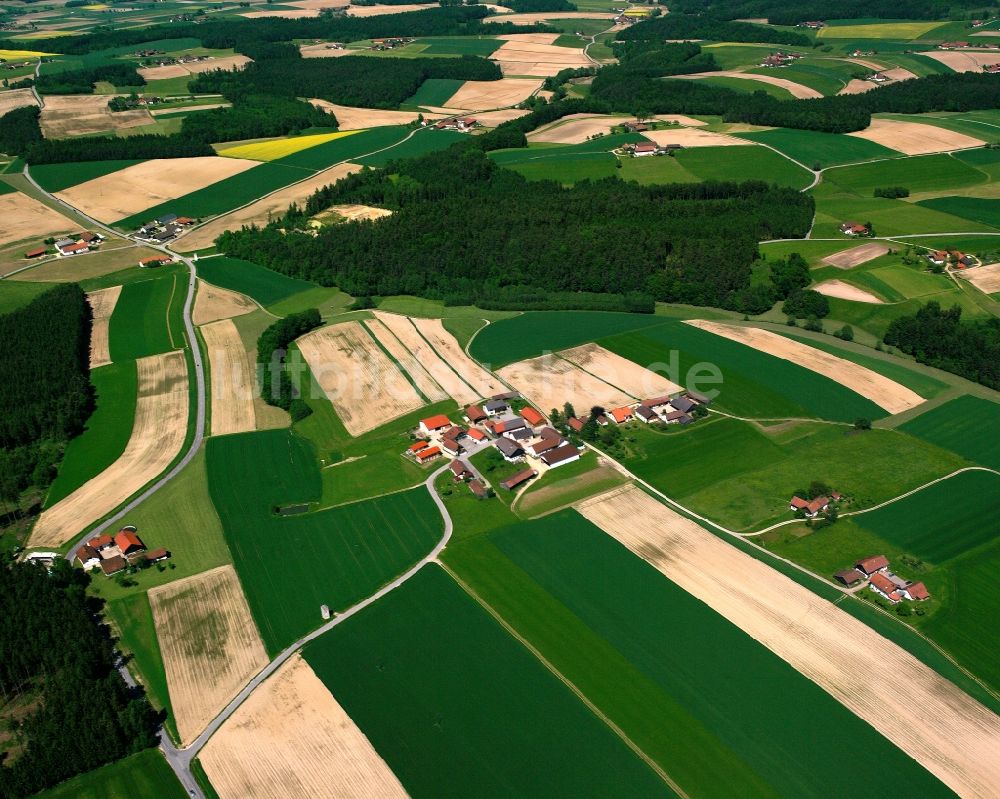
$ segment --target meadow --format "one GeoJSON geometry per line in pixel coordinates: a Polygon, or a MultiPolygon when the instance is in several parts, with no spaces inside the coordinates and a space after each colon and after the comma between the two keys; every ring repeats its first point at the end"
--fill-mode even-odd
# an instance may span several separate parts
{"type": "Polygon", "coordinates": [[[415,93],[402,104],[406,106],[427,106],[438,107],[445,106],[450,98],[461,88],[465,81],[456,79],[431,78],[424,81],[415,93]]]}
{"type": "Polygon", "coordinates": [[[221,518],[229,547],[266,647],[271,654],[320,624],[319,605],[326,604],[338,611],[367,596],[430,551],[441,535],[443,521],[424,488],[321,511],[282,516],[275,512],[278,507],[318,501],[322,489],[310,443],[285,429],[212,438],[206,447],[209,491],[221,518]]]}
{"type": "Polygon", "coordinates": [[[993,227],[1000,228],[1000,200],[983,198],[956,196],[946,196],[918,201],[919,205],[993,227]]]}
{"type": "Polygon", "coordinates": [[[827,25],[818,32],[817,36],[822,39],[846,38],[851,39],[879,39],[912,40],[929,33],[947,23],[934,21],[908,21],[874,22],[867,24],[858,24],[854,22],[843,24],[827,25]]]}
{"type": "Polygon", "coordinates": [[[108,160],[102,161],[32,165],[30,169],[31,176],[35,179],[42,188],[51,193],[58,192],[79,184],[126,168],[142,162],[139,160],[108,160]]]}
{"type": "Polygon", "coordinates": [[[453,131],[428,129],[417,133],[411,138],[387,150],[369,155],[356,158],[354,162],[371,167],[382,167],[394,160],[418,157],[425,154],[446,148],[459,141],[466,140],[468,135],[453,131]]]}
{"type": "Polygon", "coordinates": [[[991,227],[905,201],[861,196],[838,190],[837,183],[823,183],[812,190],[817,203],[816,215],[812,235],[819,238],[836,238],[844,236],[839,229],[840,224],[847,220],[863,220],[863,224],[870,221],[877,236],[896,236],[900,235],[946,233],[958,231],[969,232],[996,232],[991,227]]]}
{"type": "Polygon", "coordinates": [[[984,173],[964,162],[945,154],[923,155],[875,163],[841,167],[829,170],[824,174],[824,179],[851,192],[870,198],[876,187],[901,186],[908,188],[912,194],[973,186],[987,181],[984,173]]]}
{"type": "Polygon", "coordinates": [[[675,156],[674,157],[626,158],[619,161],[621,166],[617,171],[618,176],[623,180],[637,182],[641,185],[672,183],[690,183],[699,181],[699,177],[688,171],[675,156]]]}
{"type": "Polygon", "coordinates": [[[438,567],[431,565],[379,602],[306,647],[305,658],[415,798],[452,794],[482,797],[584,795],[651,797],[675,795],[645,764],[537,660],[438,567]]]}
{"type": "Polygon", "coordinates": [[[870,763],[921,793],[944,796],[945,790],[933,778],[809,680],[572,511],[564,511],[542,520],[509,527],[466,546],[447,560],[498,612],[677,781],[688,794],[701,796],[762,795],[826,796],[832,780],[852,763],[870,763]]]}
{"type": "MultiPolygon", "coordinates": [[[[808,87],[826,96],[835,95],[851,81],[852,73],[859,71],[856,64],[830,59],[811,58],[807,57],[796,61],[778,71],[780,77],[808,87]]],[[[750,74],[774,75],[775,69],[757,67],[749,70],[750,74]]]]}
{"type": "Polygon", "coordinates": [[[676,153],[675,157],[683,168],[704,181],[758,180],[799,189],[806,188],[812,181],[812,175],[786,158],[764,147],[742,146],[726,146],[722,147],[695,147],[682,150],[676,153]]]}
{"type": "Polygon", "coordinates": [[[395,145],[403,140],[413,130],[405,126],[383,126],[361,132],[356,135],[339,138],[281,158],[272,163],[283,166],[294,167],[315,171],[320,171],[341,162],[358,158],[395,145]]]}
{"type": "Polygon", "coordinates": [[[1000,404],[969,395],[963,395],[922,414],[900,426],[900,430],[952,451],[969,460],[994,469],[1000,469],[1000,437],[993,435],[984,435],[984,431],[1000,429],[1000,404]]]}
{"type": "Polygon", "coordinates": [[[48,284],[43,283],[9,280],[2,280],[0,284],[0,314],[5,314],[27,305],[30,301],[50,288],[48,284]]]}
{"type": "Polygon", "coordinates": [[[72,779],[38,795],[36,799],[134,799],[139,796],[145,799],[184,799],[186,793],[161,753],[155,749],[148,749],[139,753],[72,779]]]}
{"type": "MultiPolygon", "coordinates": [[[[557,181],[563,185],[571,185],[584,180],[598,180],[615,176],[617,158],[609,152],[595,152],[593,153],[569,153],[562,155],[543,156],[526,161],[513,163],[505,167],[517,172],[529,180],[548,180],[557,181]]],[[[638,159],[626,159],[632,161],[638,159]]]]}
{"type": "Polygon", "coordinates": [[[784,88],[767,82],[726,76],[712,76],[699,79],[699,83],[726,89],[741,93],[748,94],[759,92],[763,92],[778,100],[790,100],[794,98],[791,92],[784,88]]]}
{"type": "Polygon", "coordinates": [[[822,168],[848,163],[887,158],[901,157],[900,153],[870,141],[840,134],[780,128],[776,129],[734,134],[741,138],[766,144],[779,150],[809,167],[818,165],[822,168]]]}
{"type": "Polygon", "coordinates": [[[245,294],[263,306],[267,306],[289,300],[299,293],[316,289],[316,285],[307,281],[291,278],[256,264],[238,259],[221,256],[198,260],[198,274],[208,282],[218,286],[245,294]]]}
{"type": "Polygon", "coordinates": [[[145,280],[124,285],[109,322],[109,342],[112,361],[118,362],[166,352],[184,346],[180,317],[184,299],[186,286],[179,276],[178,270],[155,273],[145,280]]]}

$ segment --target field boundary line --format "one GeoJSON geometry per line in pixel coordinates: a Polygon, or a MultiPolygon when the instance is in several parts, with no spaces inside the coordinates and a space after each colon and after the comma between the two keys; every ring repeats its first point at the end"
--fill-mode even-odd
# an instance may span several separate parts
{"type": "Polygon", "coordinates": [[[475,601],[492,617],[517,641],[523,646],[555,677],[561,682],[638,757],[648,766],[682,799],[690,799],[689,795],[668,775],[666,771],[647,754],[613,721],[605,714],[568,678],[531,643],[525,638],[470,586],[466,583],[446,564],[440,563],[441,567],[471,599],[475,601]]]}

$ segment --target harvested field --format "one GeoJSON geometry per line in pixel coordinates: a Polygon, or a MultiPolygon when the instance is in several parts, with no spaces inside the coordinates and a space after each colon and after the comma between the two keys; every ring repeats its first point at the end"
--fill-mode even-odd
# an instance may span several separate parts
{"type": "Polygon", "coordinates": [[[138,70],[139,74],[147,81],[180,78],[188,76],[190,73],[182,64],[168,64],[164,65],[144,68],[138,70]]]}
{"type": "Polygon", "coordinates": [[[357,52],[348,48],[332,49],[325,43],[300,46],[300,53],[303,58],[329,58],[355,54],[357,52]]]}
{"type": "Polygon", "coordinates": [[[142,162],[110,174],[90,180],[59,192],[57,196],[102,222],[110,223],[198,190],[259,165],[256,161],[215,156],[203,156],[194,158],[158,159],[142,162]]]}
{"type": "Polygon", "coordinates": [[[69,233],[79,229],[75,223],[42,203],[19,192],[10,192],[0,195],[0,247],[20,241],[40,244],[42,239],[62,233],[69,233]]]}
{"type": "Polygon", "coordinates": [[[236,326],[231,319],[223,319],[200,327],[210,364],[211,390],[211,436],[253,431],[256,427],[254,399],[256,395],[254,371],[236,326]]]}
{"type": "Polygon", "coordinates": [[[794,81],[769,75],[754,74],[746,73],[735,70],[721,70],[710,72],[672,76],[679,79],[694,79],[710,77],[725,77],[752,80],[765,83],[785,89],[796,98],[802,99],[818,98],[824,96],[814,89],[794,81]]]}
{"type": "Polygon", "coordinates": [[[269,11],[258,11],[245,13],[238,15],[244,18],[250,19],[273,18],[298,19],[315,18],[320,15],[319,10],[311,9],[279,10],[269,11]]]}
{"type": "Polygon", "coordinates": [[[694,147],[752,145],[753,142],[743,139],[693,128],[678,127],[669,129],[644,132],[642,135],[660,145],[678,144],[686,148],[694,147]]]}
{"type": "Polygon", "coordinates": [[[452,334],[445,330],[440,319],[429,319],[413,318],[413,323],[424,337],[444,360],[483,398],[506,391],[507,387],[465,353],[452,334]]]}
{"type": "Polygon", "coordinates": [[[986,142],[966,135],[927,124],[889,119],[873,118],[869,127],[864,130],[846,134],[855,137],[865,139],[909,155],[927,154],[981,146],[986,142]]]}
{"type": "MultiPolygon", "coordinates": [[[[421,112],[416,111],[400,111],[358,108],[339,105],[318,99],[308,100],[312,105],[335,115],[341,130],[348,130],[395,125],[404,125],[415,121],[421,112]]],[[[445,114],[423,113],[424,119],[437,119],[444,118],[445,114]]]]}
{"type": "Polygon", "coordinates": [[[531,112],[523,109],[500,109],[491,111],[477,113],[476,118],[481,124],[487,127],[494,127],[511,120],[519,118],[526,115],[531,112]]]}
{"type": "MultiPolygon", "coordinates": [[[[418,359],[385,324],[381,319],[367,319],[364,323],[379,342],[389,353],[410,375],[419,391],[432,403],[447,399],[449,395],[433,377],[425,366],[432,367],[436,365],[424,359],[418,359]]],[[[407,332],[404,327],[409,327],[415,333],[409,323],[404,320],[405,324],[400,326],[402,332],[407,332]]]]}
{"type": "Polygon", "coordinates": [[[252,60],[245,55],[234,55],[218,58],[213,58],[206,61],[196,62],[183,65],[190,73],[195,74],[216,70],[227,70],[229,71],[241,69],[252,60]]]}
{"type": "Polygon", "coordinates": [[[883,304],[883,300],[867,291],[837,279],[824,281],[812,287],[814,291],[827,296],[851,301],[874,304],[883,304]]]}
{"type": "Polygon", "coordinates": [[[398,5],[354,6],[351,6],[348,12],[348,16],[361,17],[367,17],[383,15],[426,10],[429,6],[417,4],[400,4],[398,5]]]}
{"type": "Polygon", "coordinates": [[[193,323],[198,326],[224,319],[228,319],[255,311],[259,307],[253,300],[243,294],[216,286],[199,279],[192,315],[193,323]]]}
{"type": "Polygon", "coordinates": [[[62,546],[135,493],[165,470],[180,451],[186,435],[189,400],[187,362],[183,352],[175,351],[138,359],[138,396],[132,432],[123,454],[106,470],[42,513],[32,530],[29,542],[30,546],[62,546]]]}
{"type": "Polygon", "coordinates": [[[822,259],[823,263],[843,269],[851,268],[862,264],[888,253],[889,247],[885,244],[873,242],[861,245],[833,254],[822,259]]]}
{"type": "Polygon", "coordinates": [[[757,328],[724,324],[705,320],[688,320],[686,323],[773,356],[796,364],[804,368],[826,376],[847,388],[868,399],[892,414],[898,413],[921,404],[924,400],[913,391],[869,369],[771,332],[757,328]]]}
{"type": "Polygon", "coordinates": [[[548,125],[543,126],[526,135],[530,142],[546,142],[570,144],[578,144],[586,141],[595,134],[608,134],[612,126],[625,122],[631,117],[604,115],[572,114],[548,125]]]}
{"type": "Polygon", "coordinates": [[[182,744],[190,743],[250,679],[269,661],[233,565],[227,564],[190,577],[150,589],[148,594],[166,675],[171,704],[182,744]]]}
{"type": "Polygon", "coordinates": [[[360,322],[353,321],[318,329],[298,340],[298,345],[316,380],[336,410],[347,431],[354,437],[422,406],[423,402],[403,373],[384,353],[360,322]]]}
{"type": "Polygon", "coordinates": [[[682,588],[706,604],[805,675],[962,796],[993,797],[1000,785],[1000,719],[944,678],[863,623],[758,560],[736,549],[636,488],[632,487],[579,504],[578,511],[682,588]]]}
{"type": "Polygon", "coordinates": [[[688,116],[677,114],[660,114],[655,117],[658,120],[674,122],[680,125],[691,127],[705,126],[709,123],[688,116]]]}
{"type": "Polygon", "coordinates": [[[569,48],[523,38],[543,36],[547,34],[514,34],[503,37],[506,42],[489,57],[499,64],[504,74],[544,77],[554,75],[562,69],[583,67],[591,64],[581,49],[569,48]]]}
{"type": "Polygon", "coordinates": [[[343,8],[351,4],[348,0],[294,0],[285,4],[301,9],[316,9],[320,10],[328,8],[343,8]]]}
{"type": "Polygon", "coordinates": [[[336,165],[313,175],[300,182],[281,189],[249,205],[214,219],[183,234],[174,242],[173,249],[182,252],[188,252],[212,246],[215,239],[223,232],[229,230],[238,230],[245,225],[257,224],[261,226],[267,223],[272,216],[283,214],[292,203],[302,204],[319,189],[336,182],[343,177],[360,170],[357,164],[344,163],[336,165]]]}
{"type": "Polygon", "coordinates": [[[39,282],[74,282],[103,276],[137,264],[138,260],[160,254],[155,250],[145,247],[127,246],[108,249],[108,244],[115,240],[109,237],[109,241],[105,243],[99,251],[69,258],[57,258],[20,273],[16,277],[18,281],[39,282]]]}
{"type": "Polygon", "coordinates": [[[991,294],[1000,292],[1000,263],[995,263],[975,268],[960,274],[984,293],[991,294]]]}
{"type": "Polygon", "coordinates": [[[45,98],[45,105],[41,112],[40,121],[43,134],[48,138],[58,138],[108,132],[151,124],[153,119],[146,109],[141,109],[112,113],[107,106],[112,97],[125,95],[53,95],[45,98]]]}
{"type": "Polygon", "coordinates": [[[498,81],[466,81],[458,91],[448,101],[448,106],[473,111],[501,108],[515,105],[523,101],[541,87],[541,80],[505,78],[498,81]]]}
{"type": "Polygon", "coordinates": [[[4,115],[10,111],[21,107],[38,104],[31,89],[25,88],[0,92],[0,116],[4,115]]]}
{"type": "Polygon", "coordinates": [[[877,84],[869,81],[858,79],[851,79],[846,86],[837,92],[838,95],[849,95],[865,93],[873,89],[877,88],[877,84]]]}
{"type": "MultiPolygon", "coordinates": [[[[388,332],[396,338],[411,355],[400,363],[409,370],[409,364],[412,359],[423,368],[446,396],[452,396],[460,405],[466,405],[476,400],[480,395],[460,377],[421,335],[408,317],[384,312],[376,311],[375,315],[388,332]]],[[[421,381],[411,372],[417,384],[421,386],[421,381]]],[[[381,342],[382,337],[377,330],[372,328],[381,342]]],[[[430,394],[421,387],[421,390],[431,399],[430,394]]],[[[392,349],[383,342],[387,349],[392,349]]]]}
{"type": "Polygon", "coordinates": [[[123,286],[119,285],[88,293],[87,298],[92,310],[93,323],[91,332],[90,353],[90,368],[93,369],[112,363],[109,348],[109,321],[122,290],[123,286]]]}
{"type": "Polygon", "coordinates": [[[581,413],[585,413],[593,406],[612,408],[631,403],[633,399],[622,391],[589,374],[568,361],[553,355],[546,355],[540,357],[511,364],[496,372],[535,405],[547,413],[554,408],[561,409],[566,402],[570,403],[581,413]]]}
{"type": "MultiPolygon", "coordinates": [[[[182,109],[185,112],[195,112],[229,107],[232,105],[227,102],[221,102],[217,103],[208,103],[201,105],[187,106],[182,109]]],[[[178,108],[166,108],[158,110],[152,108],[150,112],[153,117],[178,113],[178,108]]]]}
{"type": "Polygon", "coordinates": [[[198,757],[221,799],[308,799],[362,797],[377,799],[405,799],[407,793],[368,740],[300,655],[296,654],[258,688],[209,741],[198,757]]]}
{"type": "Polygon", "coordinates": [[[554,43],[561,35],[557,33],[520,33],[516,34],[505,34],[495,37],[503,41],[550,45],[554,43]]]}
{"type": "Polygon", "coordinates": [[[945,65],[956,72],[981,72],[984,65],[991,65],[1000,62],[1000,55],[996,50],[986,51],[953,50],[949,51],[934,50],[921,53],[921,55],[931,58],[945,65]]]}
{"type": "Polygon", "coordinates": [[[607,383],[624,391],[637,399],[659,396],[681,391],[682,387],[655,372],[645,368],[594,343],[590,343],[578,347],[562,351],[557,354],[607,383]]]}

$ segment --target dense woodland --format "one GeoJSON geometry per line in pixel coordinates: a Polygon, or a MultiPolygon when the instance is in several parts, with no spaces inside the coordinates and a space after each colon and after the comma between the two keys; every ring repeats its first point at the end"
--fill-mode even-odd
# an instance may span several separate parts
{"type": "Polygon", "coordinates": [[[40,295],[26,306],[0,317],[0,389],[0,496],[5,502],[15,500],[28,485],[46,486],[51,480],[64,443],[80,432],[93,407],[93,390],[89,380],[89,350],[92,315],[84,293],[77,284],[62,284],[40,295]]]}
{"type": "Polygon", "coordinates": [[[802,236],[809,227],[814,207],[812,198],[792,190],[756,183],[680,184],[644,187],[612,178],[565,188],[553,181],[533,182],[496,165],[471,142],[415,159],[394,163],[384,170],[364,170],[314,194],[303,209],[295,208],[267,228],[223,234],[218,243],[227,254],[251,260],[290,275],[340,287],[355,295],[411,294],[438,299],[454,297],[499,302],[519,292],[581,292],[650,295],[656,299],[758,312],[781,298],[770,283],[751,286],[751,272],[760,239],[802,236]],[[391,208],[394,215],[377,222],[358,222],[325,227],[316,235],[281,230],[307,227],[309,217],[337,203],[363,203],[391,208]]]}
{"type": "Polygon", "coordinates": [[[397,108],[399,104],[414,94],[424,81],[431,78],[486,81],[499,79],[503,76],[497,64],[481,57],[465,56],[458,58],[374,58],[363,56],[349,56],[327,59],[303,59],[296,50],[294,56],[261,60],[250,64],[241,71],[217,71],[205,73],[192,82],[191,91],[202,93],[219,93],[236,100],[250,93],[268,94],[277,96],[317,98],[344,105],[377,108],[397,108]]]}
{"type": "Polygon", "coordinates": [[[998,6],[995,0],[797,0],[793,3],[786,0],[671,0],[671,11],[694,13],[704,13],[723,19],[766,18],[773,24],[789,25],[811,20],[872,18],[892,20],[899,19],[944,19],[968,15],[998,6]]]}
{"type": "Polygon", "coordinates": [[[34,83],[40,94],[91,94],[95,92],[94,84],[99,81],[105,81],[116,87],[141,87],[147,83],[133,64],[125,63],[106,64],[84,69],[47,74],[43,71],[34,83]]]}
{"type": "Polygon", "coordinates": [[[814,40],[802,33],[780,30],[765,25],[728,21],[707,16],[679,13],[674,13],[672,8],[672,13],[646,20],[620,31],[615,38],[623,41],[648,39],[662,42],[673,39],[688,39],[735,42],[768,43],[811,48],[814,40]]]}
{"type": "Polygon", "coordinates": [[[230,108],[215,109],[186,116],[182,122],[180,135],[174,138],[196,142],[219,142],[281,136],[297,133],[311,127],[334,127],[338,124],[335,117],[307,103],[292,98],[257,95],[239,97],[230,108]]]}
{"type": "Polygon", "coordinates": [[[43,140],[39,122],[40,110],[33,106],[26,106],[21,108],[15,109],[0,117],[0,152],[11,154],[23,154],[33,145],[43,140]]]}
{"type": "MultiPolygon", "coordinates": [[[[96,624],[94,600],[86,598],[85,587],[90,578],[63,559],[54,564],[50,575],[43,567],[9,562],[0,559],[0,701],[5,705],[20,698],[37,701],[37,707],[17,724],[13,743],[27,747],[10,762],[0,767],[0,796],[15,799],[31,795],[71,777],[155,745],[159,719],[140,689],[128,689],[115,669],[116,656],[107,629],[96,624]]],[[[7,752],[0,752],[0,760],[6,760],[7,752]]]]}
{"type": "Polygon", "coordinates": [[[292,379],[284,368],[279,366],[285,362],[287,350],[294,340],[323,324],[318,309],[308,309],[301,312],[291,314],[273,323],[259,336],[257,344],[257,361],[263,366],[260,383],[261,397],[269,404],[287,410],[295,421],[300,420],[311,413],[311,408],[300,398],[298,386],[293,385],[292,379]],[[274,385],[274,375],[278,374],[278,386],[274,385]]]}
{"type": "Polygon", "coordinates": [[[63,163],[84,161],[169,158],[178,158],[214,155],[214,151],[209,144],[181,135],[163,136],[151,134],[143,134],[127,137],[103,136],[38,140],[20,152],[30,164],[63,163]]]}
{"type": "Polygon", "coordinates": [[[956,374],[994,389],[1000,389],[1000,319],[993,318],[983,321],[961,319],[962,311],[958,305],[943,310],[938,302],[930,301],[915,314],[894,319],[883,338],[886,343],[914,356],[918,361],[956,374]]]}

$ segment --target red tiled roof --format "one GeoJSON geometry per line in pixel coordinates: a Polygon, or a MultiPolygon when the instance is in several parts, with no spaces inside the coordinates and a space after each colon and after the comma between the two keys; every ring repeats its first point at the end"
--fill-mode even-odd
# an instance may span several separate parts
{"type": "Polygon", "coordinates": [[[476,405],[470,405],[465,410],[465,414],[471,422],[479,421],[485,419],[486,415],[482,409],[482,408],[476,405]]]}
{"type": "Polygon", "coordinates": [[[419,441],[411,445],[408,449],[411,452],[417,452],[429,446],[428,442],[424,441],[419,441]]]}
{"type": "Polygon", "coordinates": [[[107,546],[113,543],[113,539],[109,534],[104,534],[88,540],[88,545],[96,549],[107,546]]]}
{"type": "Polygon", "coordinates": [[[140,264],[152,264],[168,262],[172,261],[171,257],[165,256],[157,256],[140,260],[140,264]]]}
{"type": "Polygon", "coordinates": [[[76,252],[89,249],[89,245],[84,242],[77,242],[72,244],[64,246],[60,248],[61,252],[66,253],[76,252]]]}
{"type": "Polygon", "coordinates": [[[428,459],[441,454],[440,448],[435,446],[436,447],[428,447],[416,453],[416,458],[421,461],[428,459]]]}
{"type": "Polygon", "coordinates": [[[896,585],[883,574],[878,572],[870,576],[870,581],[873,586],[884,593],[890,594],[896,591],[896,585]]]}
{"type": "Polygon", "coordinates": [[[32,258],[39,257],[43,255],[47,252],[47,248],[43,246],[30,250],[25,253],[25,258],[32,258]]]}
{"type": "Polygon", "coordinates": [[[450,426],[452,424],[446,415],[443,414],[440,414],[421,420],[421,424],[428,430],[435,430],[444,427],[450,426]]]}
{"type": "Polygon", "coordinates": [[[580,419],[576,417],[573,417],[567,420],[568,425],[573,431],[579,432],[584,428],[584,422],[580,419]]]}
{"type": "Polygon", "coordinates": [[[144,548],[143,543],[136,534],[130,530],[121,530],[115,537],[115,542],[119,549],[125,552],[134,547],[144,548]]]}
{"type": "Polygon", "coordinates": [[[500,483],[503,487],[509,490],[535,476],[536,474],[535,470],[530,469],[526,469],[515,474],[500,483]]]}
{"type": "Polygon", "coordinates": [[[170,554],[168,550],[164,548],[158,548],[158,549],[147,552],[144,556],[147,561],[153,561],[165,559],[170,557],[170,554]]]}
{"type": "Polygon", "coordinates": [[[524,407],[519,413],[529,424],[534,425],[542,424],[544,421],[544,417],[537,411],[533,408],[529,407],[524,407]]]}
{"type": "Polygon", "coordinates": [[[905,589],[912,599],[917,600],[924,600],[929,598],[930,596],[925,586],[922,582],[916,582],[911,584],[905,589]]]}
{"type": "Polygon", "coordinates": [[[612,410],[610,412],[616,423],[621,423],[626,421],[632,417],[633,413],[632,409],[626,405],[612,410]]]}
{"type": "Polygon", "coordinates": [[[477,429],[470,429],[468,432],[469,437],[473,438],[474,440],[481,441],[485,439],[486,435],[481,431],[477,429]]]}
{"type": "Polygon", "coordinates": [[[857,562],[855,566],[867,574],[871,574],[883,568],[888,567],[889,563],[888,559],[883,555],[877,555],[868,557],[857,562]]]}

